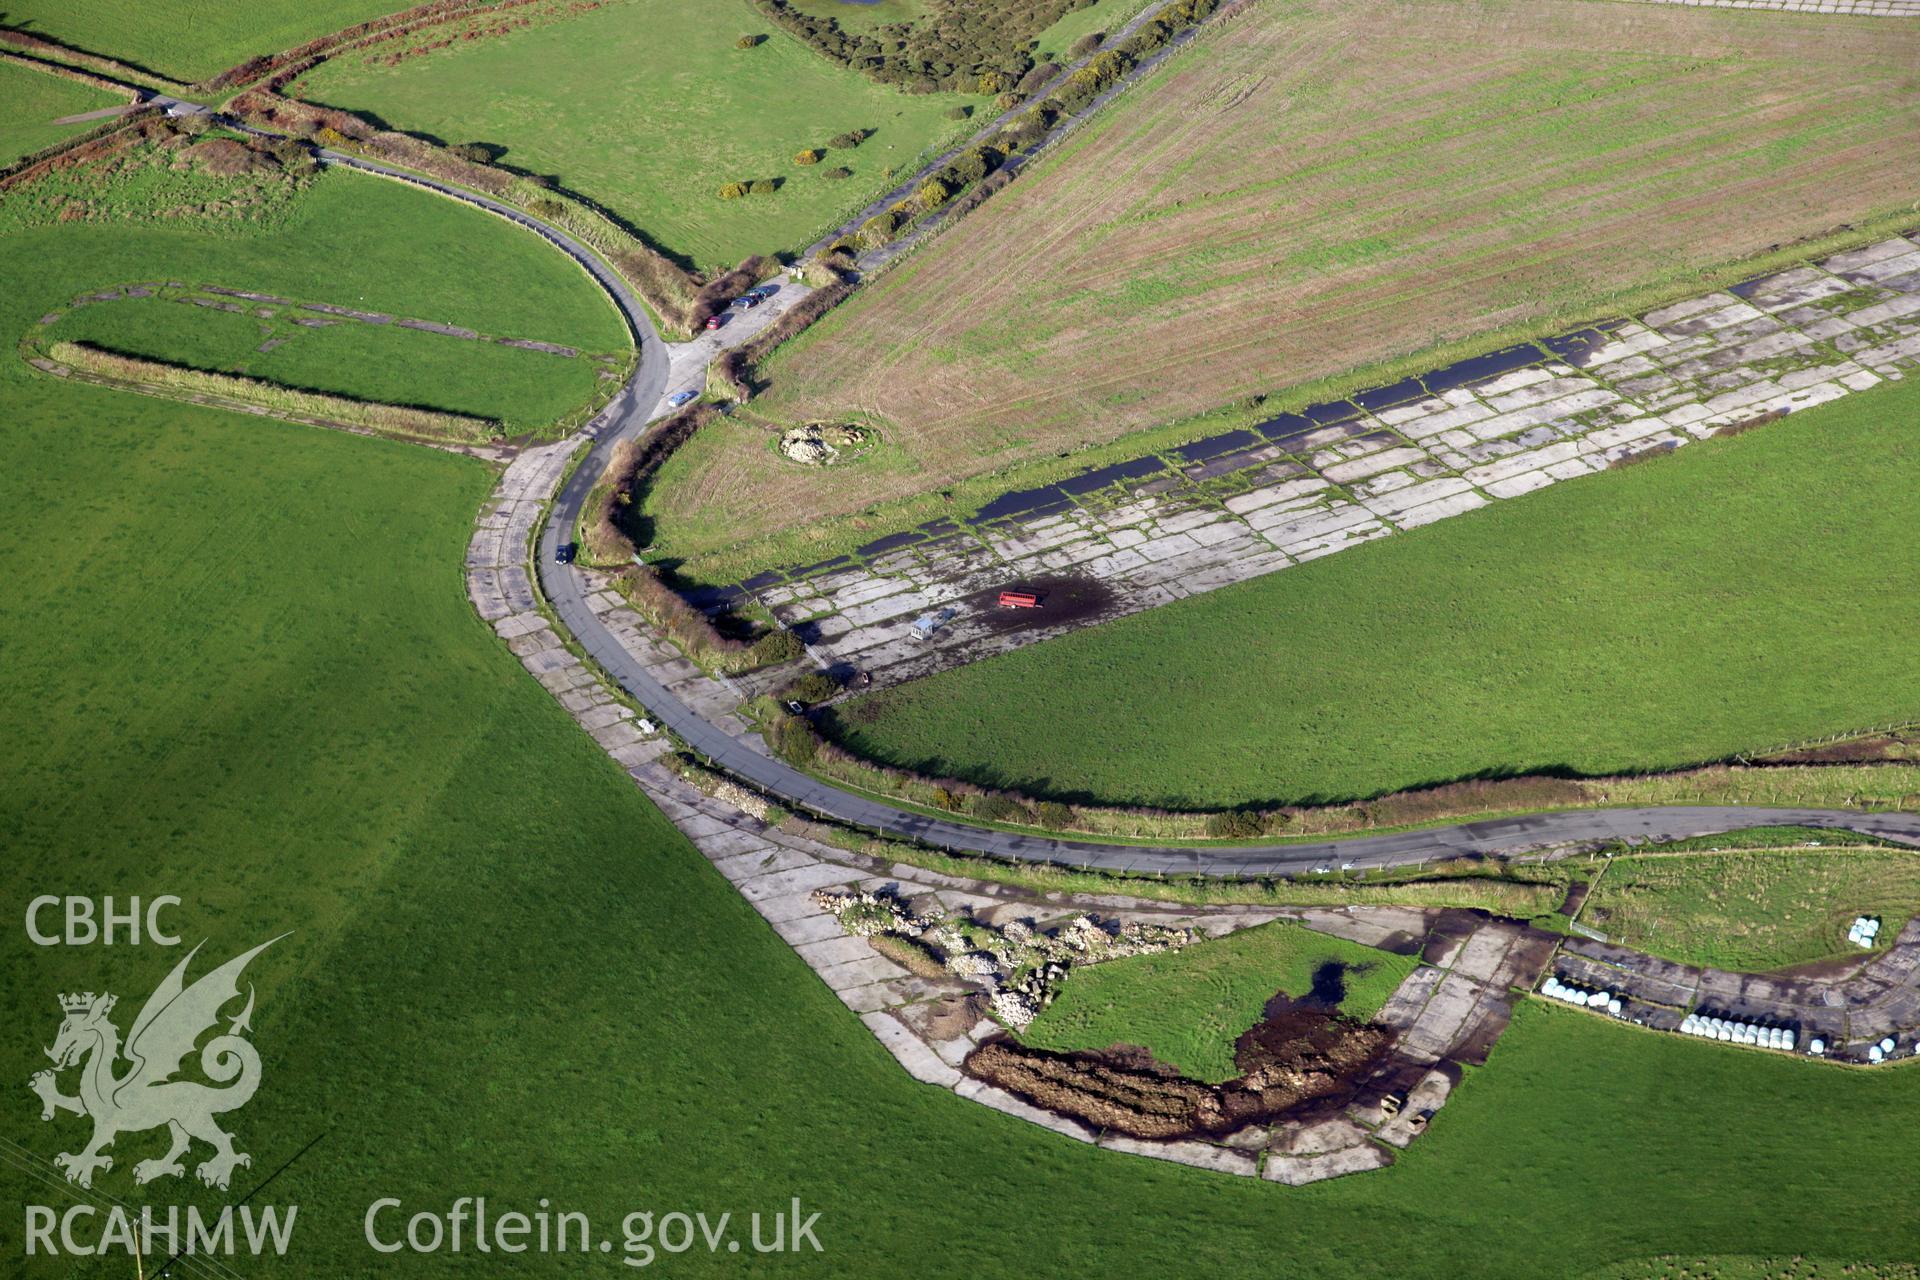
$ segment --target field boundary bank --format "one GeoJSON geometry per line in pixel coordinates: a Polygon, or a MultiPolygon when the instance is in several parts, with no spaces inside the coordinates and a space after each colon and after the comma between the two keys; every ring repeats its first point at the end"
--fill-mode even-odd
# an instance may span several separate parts
{"type": "MultiPolygon", "coordinates": [[[[1184,809],[1068,801],[877,763],[823,737],[801,716],[774,709],[763,714],[770,747],[791,765],[820,780],[935,815],[965,815],[997,828],[1103,838],[1196,842],[1265,837],[1275,840],[1362,835],[1378,831],[1417,830],[1428,824],[1585,809],[1630,802],[1635,790],[1674,790],[1689,797],[1684,803],[1710,803],[1741,794],[1743,782],[1773,774],[1810,782],[1826,771],[1850,803],[1865,809],[1892,811],[1917,799],[1898,784],[1920,787],[1920,764],[1899,759],[1852,761],[1771,761],[1741,754],[1668,771],[1577,777],[1537,774],[1467,779],[1346,802],[1312,805],[1257,802],[1221,809],[1184,809]],[[1900,794],[1862,800],[1857,788],[1862,774],[1884,769],[1900,794]]],[[[1870,736],[1871,732],[1813,740],[1805,749],[1870,736]]]]}
{"type": "Polygon", "coordinates": [[[132,104],[125,113],[103,119],[100,124],[21,157],[0,169],[0,194],[17,185],[36,179],[55,162],[72,158],[76,163],[131,140],[118,137],[123,131],[130,133],[159,115],[158,108],[143,104],[132,104]],[[98,148],[97,152],[82,156],[74,155],[90,148],[98,148]]]}
{"type": "Polygon", "coordinates": [[[191,94],[195,85],[175,80],[148,69],[13,27],[0,26],[0,42],[30,59],[73,67],[152,92],[191,94]]]}
{"type": "Polygon", "coordinates": [[[1633,3],[1759,10],[1838,16],[1920,17],[1920,0],[1628,0],[1633,3]]]}
{"type": "MultiPolygon", "coordinates": [[[[599,369],[592,398],[543,428],[541,435],[569,434],[598,413],[625,382],[629,359],[621,359],[611,370],[606,363],[620,353],[588,353],[562,344],[489,335],[443,323],[216,285],[145,281],[105,287],[76,297],[60,309],[41,316],[18,343],[23,360],[43,372],[54,372],[47,365],[73,366],[79,362],[60,360],[52,350],[51,327],[80,308],[133,299],[186,303],[258,320],[254,307],[272,307],[277,315],[299,312],[292,324],[316,328],[342,324],[394,327],[484,346],[496,345],[535,352],[557,359],[583,359],[599,369]]],[[[83,341],[77,345],[97,349],[110,356],[220,378],[236,378],[297,395],[311,395],[379,409],[418,411],[492,426],[497,433],[489,442],[466,441],[380,428],[319,415],[291,413],[266,401],[113,377],[86,368],[70,368],[72,376],[154,394],[216,404],[311,425],[325,426],[496,457],[514,449],[501,423],[474,415],[419,405],[402,405],[295,385],[252,374],[239,375],[120,350],[83,341]]]]}
{"type": "Polygon", "coordinates": [[[130,95],[127,107],[135,106],[149,94],[147,90],[100,73],[6,49],[0,49],[0,63],[53,76],[107,92],[130,95]]]}
{"type": "Polygon", "coordinates": [[[503,454],[496,445],[429,432],[425,425],[415,431],[401,425],[379,426],[352,420],[355,415],[377,416],[384,412],[444,421],[445,432],[497,430],[499,423],[489,420],[288,387],[262,379],[240,377],[180,364],[129,355],[84,343],[56,343],[47,356],[29,357],[29,365],[51,376],[259,416],[428,446],[496,460],[503,454]],[[278,394],[316,401],[342,415],[334,416],[274,405],[267,397],[278,394]],[[252,390],[247,384],[260,387],[259,399],[239,392],[252,390]]]}

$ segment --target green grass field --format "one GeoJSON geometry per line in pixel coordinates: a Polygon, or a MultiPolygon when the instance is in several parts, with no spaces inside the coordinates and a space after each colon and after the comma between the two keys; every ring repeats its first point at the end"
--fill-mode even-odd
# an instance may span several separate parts
{"type": "Polygon", "coordinates": [[[1162,954],[1126,958],[1071,970],[1056,999],[1020,1037],[1030,1045],[1058,1051],[1139,1045],[1192,1078],[1219,1082],[1238,1074],[1233,1058],[1235,1039],[1260,1020],[1265,1004],[1279,991],[1299,998],[1315,990],[1317,973],[1327,964],[1344,969],[1340,1010],[1359,1021],[1371,1018],[1415,965],[1411,958],[1392,955],[1285,923],[1274,923],[1162,954]]]}
{"type": "Polygon", "coordinates": [[[270,0],[240,6],[224,0],[94,0],[80,5],[60,0],[15,0],[3,11],[6,25],[179,80],[200,80],[257,55],[279,52],[341,28],[408,7],[385,0],[270,0]]]}
{"type": "MultiPolygon", "coordinates": [[[[612,1275],[616,1258],[374,1255],[362,1237],[363,1214],[381,1196],[442,1213],[460,1195],[531,1211],[543,1197],[610,1232],[632,1210],[751,1213],[802,1198],[825,1250],[765,1264],[791,1275],[1010,1275],[1057,1256],[1149,1274],[1289,1275],[1541,1277],[1674,1251],[1908,1258],[1920,1244],[1909,1210],[1920,1181],[1903,1160],[1860,1157],[1920,1104],[1920,1073],[1852,1073],[1649,1035],[1527,1003],[1487,1069],[1472,1074],[1429,1135],[1393,1170],[1295,1192],[1116,1154],[1061,1139],[914,1082],[529,678],[466,604],[459,562],[491,473],[472,459],[34,377],[16,360],[0,362],[0,500],[15,517],[0,527],[0,830],[4,836],[0,1072],[14,1090],[0,1132],[41,1163],[80,1144],[77,1118],[44,1125],[23,1083],[55,1033],[58,991],[107,988],[137,1003],[179,958],[177,950],[31,947],[19,924],[33,894],[182,896],[168,921],[211,962],[292,928],[251,970],[265,1085],[229,1123],[252,1158],[233,1199],[293,1161],[255,1200],[300,1208],[288,1257],[230,1261],[245,1276],[466,1275],[488,1261],[520,1275],[612,1275]]],[[[541,331],[587,343],[602,321],[572,267],[514,259],[495,241],[488,271],[442,268],[510,231],[478,216],[411,239],[393,229],[431,226],[441,207],[409,191],[338,174],[300,196],[281,230],[241,224],[220,238],[163,225],[74,225],[0,236],[0,333],[13,337],[80,288],[137,278],[203,279],[447,319],[489,332],[541,331]]],[[[126,1136],[100,1188],[133,1204],[222,1203],[195,1185],[133,1188],[127,1166],[155,1150],[153,1135],[126,1136]]],[[[22,1258],[17,1225],[0,1232],[0,1271],[33,1278],[125,1276],[122,1261],[22,1258]]],[[[10,1224],[26,1203],[68,1207],[71,1193],[0,1165],[10,1224]]],[[[738,1258],[662,1258],[671,1274],[739,1274],[738,1258]]]]}
{"type": "Polygon", "coordinates": [[[1890,944],[1920,902],[1920,854],[1912,850],[1795,849],[1614,858],[1587,898],[1580,920],[1622,944],[1685,962],[1739,971],[1762,971],[1860,952],[1847,941],[1847,930],[1858,915],[1881,917],[1883,942],[1890,944]]]}
{"type": "Polygon", "coordinates": [[[595,364],[584,357],[569,358],[487,342],[464,340],[392,324],[374,325],[344,320],[319,328],[293,323],[292,315],[314,320],[313,314],[277,308],[272,318],[232,313],[169,300],[139,299],[89,305],[72,311],[46,329],[47,339],[84,341],[117,352],[376,402],[431,408],[498,420],[510,435],[540,431],[593,398],[597,381],[595,364]]]}
{"type": "Polygon", "coordinates": [[[56,119],[121,104],[126,97],[13,63],[0,63],[0,166],[92,127],[89,123],[62,125],[53,123],[56,119]]]}
{"type": "Polygon", "coordinates": [[[1096,0],[1092,4],[1066,14],[1038,37],[1037,60],[1050,60],[1065,66],[1070,56],[1068,51],[1073,42],[1083,36],[1096,32],[1112,34],[1146,6],[1147,0],[1096,0]]]}
{"type": "Polygon", "coordinates": [[[692,5],[673,0],[620,0],[603,8],[386,66],[352,57],[327,63],[304,81],[306,96],[343,108],[372,111],[395,128],[426,132],[450,142],[478,141],[505,147],[502,162],[547,174],[617,213],[667,249],[705,267],[731,266],[749,254],[798,249],[846,215],[912,171],[925,149],[967,128],[943,117],[948,107],[981,99],[897,93],[831,64],[761,20],[748,5],[692,5]],[[833,151],[811,168],[794,164],[793,155],[855,128],[875,133],[853,151],[833,151]],[[758,178],[782,179],[778,193],[721,201],[721,184],[758,178]],[[770,37],[753,50],[736,49],[736,38],[753,31],[770,37]],[[836,182],[825,172],[847,166],[855,176],[836,182]]]}
{"type": "Polygon", "coordinates": [[[1901,531],[1913,524],[1920,473],[1920,384],[1907,382],[1850,397],[1737,438],[1694,446],[1657,463],[1582,480],[1236,586],[937,675],[848,705],[832,725],[852,748],[886,761],[1063,796],[1184,808],[1354,798],[1486,773],[1567,769],[1590,775],[1667,768],[1920,714],[1920,677],[1888,622],[1920,602],[1901,531]]]}

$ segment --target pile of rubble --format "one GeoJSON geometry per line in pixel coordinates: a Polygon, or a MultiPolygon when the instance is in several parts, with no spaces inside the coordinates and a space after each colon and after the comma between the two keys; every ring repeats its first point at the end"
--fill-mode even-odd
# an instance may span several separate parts
{"type": "Polygon", "coordinates": [[[938,909],[922,916],[898,897],[884,893],[822,889],[813,893],[814,902],[833,914],[849,933],[868,938],[885,935],[903,937],[926,947],[952,975],[984,982],[992,988],[990,1003],[996,1018],[1017,1031],[1025,1028],[1050,1003],[1071,966],[1085,964],[1176,949],[1196,940],[1193,930],[1128,921],[1110,927],[1082,914],[1050,933],[1018,920],[996,927],[969,916],[950,917],[938,909]]]}
{"type": "Polygon", "coordinates": [[[860,428],[842,424],[827,425],[815,423],[789,430],[780,437],[779,447],[782,454],[790,460],[806,465],[827,465],[840,460],[842,450],[856,450],[868,443],[868,433],[860,428]]]}

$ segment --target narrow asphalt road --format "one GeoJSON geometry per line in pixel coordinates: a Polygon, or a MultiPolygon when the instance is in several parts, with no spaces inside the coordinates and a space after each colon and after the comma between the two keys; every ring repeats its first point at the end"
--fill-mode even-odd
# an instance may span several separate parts
{"type": "Polygon", "coordinates": [[[794,807],[867,829],[953,851],[1122,872],[1231,876],[1297,874],[1344,869],[1376,869],[1462,855],[1505,856],[1563,842],[1678,839],[1771,825],[1841,828],[1920,846],[1920,814],[1729,806],[1661,807],[1561,811],[1391,834],[1281,845],[1184,847],[1110,844],[1022,835],[919,814],[831,786],[774,759],[701,718],[644,671],[586,605],[575,568],[555,562],[556,547],[571,531],[617,442],[642,433],[659,403],[668,375],[667,353],[642,304],[612,269],[566,233],[501,202],[351,156],[326,151],[325,162],[406,181],[487,209],[543,237],[582,265],[624,313],[640,346],[640,359],[630,380],[587,429],[595,443],[556,496],[534,554],[542,593],[575,640],[657,720],[717,767],[794,807]]]}

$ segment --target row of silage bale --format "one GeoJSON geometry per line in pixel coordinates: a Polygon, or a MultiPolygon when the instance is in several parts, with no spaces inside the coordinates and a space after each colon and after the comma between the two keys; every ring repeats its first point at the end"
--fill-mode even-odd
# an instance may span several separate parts
{"type": "Polygon", "coordinates": [[[1549,975],[1540,988],[1541,994],[1568,1004],[1590,1008],[1617,1016],[1622,1012],[1623,1004],[1617,995],[1564,982],[1557,977],[1549,975]]]}
{"type": "Polygon", "coordinates": [[[1685,1016],[1679,1028],[1682,1034],[1726,1042],[1792,1052],[1797,1046],[1797,1033],[1790,1029],[1696,1013],[1685,1016]]]}

